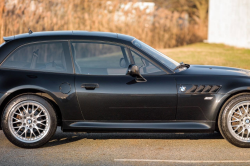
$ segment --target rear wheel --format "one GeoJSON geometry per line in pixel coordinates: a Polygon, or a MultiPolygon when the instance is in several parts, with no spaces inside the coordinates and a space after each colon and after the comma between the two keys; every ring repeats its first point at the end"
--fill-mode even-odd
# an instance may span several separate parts
{"type": "Polygon", "coordinates": [[[35,95],[23,95],[12,100],[7,106],[4,111],[3,118],[2,122],[3,130],[6,136],[11,142],[17,146],[24,148],[36,148],[41,146],[48,142],[54,134],[56,130],[57,124],[57,118],[52,106],[44,99],[35,95]]]}
{"type": "Polygon", "coordinates": [[[221,111],[219,117],[218,122],[220,131],[224,138],[234,145],[239,146],[237,147],[249,148],[250,146],[250,94],[240,94],[231,98],[226,102],[221,111]]]}

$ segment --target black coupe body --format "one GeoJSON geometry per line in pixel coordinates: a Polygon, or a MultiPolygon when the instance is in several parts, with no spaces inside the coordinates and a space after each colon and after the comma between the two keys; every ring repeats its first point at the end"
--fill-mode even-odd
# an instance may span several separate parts
{"type": "Polygon", "coordinates": [[[46,143],[53,135],[57,126],[61,126],[63,131],[100,132],[173,132],[209,132],[220,131],[227,140],[235,145],[243,147],[249,147],[250,138],[248,138],[250,129],[249,107],[250,101],[250,74],[248,70],[224,67],[180,64],[171,59],[133,37],[115,33],[72,31],[60,31],[56,32],[40,32],[18,35],[4,38],[5,42],[0,46],[0,99],[1,127],[9,140],[17,146],[29,148],[38,147],[46,143]]]}

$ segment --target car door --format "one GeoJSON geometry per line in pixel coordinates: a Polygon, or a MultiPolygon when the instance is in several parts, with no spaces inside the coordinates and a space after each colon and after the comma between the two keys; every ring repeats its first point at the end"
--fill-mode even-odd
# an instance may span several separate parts
{"type": "Polygon", "coordinates": [[[174,120],[175,118],[177,101],[177,95],[175,79],[170,75],[167,74],[144,58],[141,54],[136,53],[135,51],[131,52],[129,49],[122,45],[115,43],[95,41],[71,41],[71,48],[74,59],[76,76],[75,77],[75,83],[76,91],[79,103],[85,120],[114,120],[132,120],[136,121],[145,120],[174,120]],[[132,63],[139,66],[141,73],[147,81],[145,82],[136,82],[134,78],[126,74],[128,66],[132,63]]]}

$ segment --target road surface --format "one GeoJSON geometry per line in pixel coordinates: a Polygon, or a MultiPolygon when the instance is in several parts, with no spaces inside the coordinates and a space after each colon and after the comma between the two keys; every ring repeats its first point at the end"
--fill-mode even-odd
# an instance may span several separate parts
{"type": "Polygon", "coordinates": [[[62,133],[59,127],[56,133],[52,140],[43,147],[38,149],[22,149],[13,145],[7,140],[2,131],[0,131],[0,165],[18,165],[22,166],[26,165],[30,166],[35,165],[39,166],[50,165],[105,165],[164,165],[249,165],[250,161],[250,149],[238,148],[225,141],[219,133],[209,134],[192,134],[144,133],[92,133],[88,134],[84,133],[62,133]]]}

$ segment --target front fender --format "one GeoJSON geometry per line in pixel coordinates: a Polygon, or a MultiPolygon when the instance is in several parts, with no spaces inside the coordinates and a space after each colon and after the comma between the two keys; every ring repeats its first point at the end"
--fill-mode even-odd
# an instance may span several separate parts
{"type": "Polygon", "coordinates": [[[214,115],[213,120],[217,120],[217,118],[221,109],[228,99],[229,99],[233,96],[241,93],[247,93],[249,92],[250,94],[250,86],[243,86],[245,87],[240,87],[232,89],[225,94],[221,94],[220,97],[217,98],[215,102],[214,115]]]}

